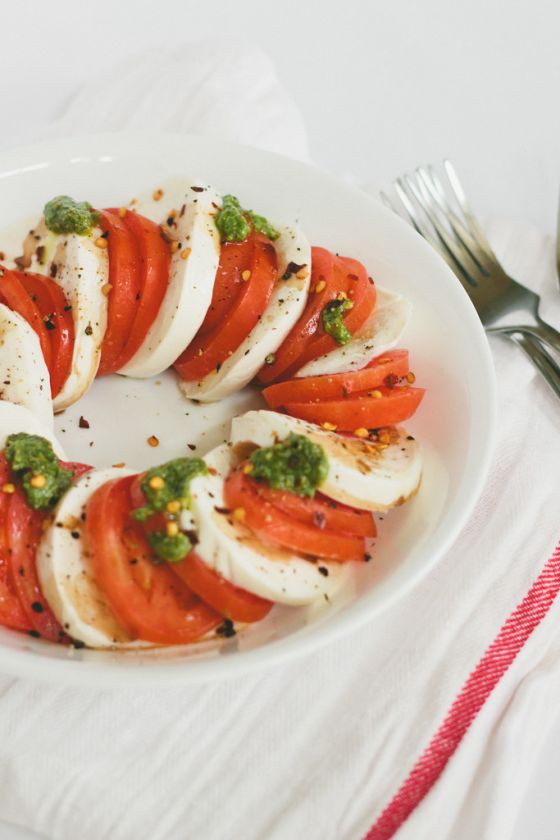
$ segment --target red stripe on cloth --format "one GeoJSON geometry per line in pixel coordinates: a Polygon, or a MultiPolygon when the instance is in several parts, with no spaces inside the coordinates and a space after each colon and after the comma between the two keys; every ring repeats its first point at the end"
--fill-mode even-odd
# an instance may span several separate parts
{"type": "Polygon", "coordinates": [[[450,708],[442,724],[402,785],[365,836],[364,840],[389,840],[424,798],[436,782],[478,713],[491,693],[514,660],[532,633],[546,615],[560,589],[560,542],[553,555],[546,564],[523,600],[511,614],[465,683],[450,708]]]}

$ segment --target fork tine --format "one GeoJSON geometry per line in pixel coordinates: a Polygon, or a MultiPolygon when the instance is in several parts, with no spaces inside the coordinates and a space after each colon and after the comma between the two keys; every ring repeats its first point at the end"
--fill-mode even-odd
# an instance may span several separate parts
{"type": "Polygon", "coordinates": [[[398,211],[397,210],[387,195],[384,191],[380,191],[379,195],[382,202],[387,208],[391,210],[398,215],[398,211]]]}
{"type": "Polygon", "coordinates": [[[436,232],[444,249],[448,252],[455,264],[454,269],[457,274],[457,268],[470,283],[469,292],[472,297],[475,293],[476,279],[480,272],[478,266],[458,239],[452,237],[441,223],[437,214],[433,209],[433,201],[420,180],[417,184],[412,176],[405,176],[407,186],[417,202],[422,208],[436,232]]]}
{"type": "Polygon", "coordinates": [[[433,200],[437,205],[457,238],[477,264],[480,270],[485,276],[489,276],[491,267],[488,257],[471,233],[465,226],[449,202],[442,183],[433,168],[430,166],[426,168],[418,167],[416,171],[417,177],[421,179],[433,200]]]}
{"type": "MultiPolygon", "coordinates": [[[[416,222],[416,216],[414,207],[410,203],[408,197],[404,193],[404,202],[402,198],[404,209],[408,216],[408,220],[419,234],[429,242],[435,250],[439,252],[442,257],[448,262],[453,271],[455,271],[455,266],[449,256],[441,247],[439,242],[433,238],[425,226],[421,229],[416,222]],[[407,206],[411,206],[411,213],[408,213],[407,206]]],[[[398,216],[402,218],[402,215],[384,191],[380,191],[379,195],[383,203],[398,216]]],[[[395,188],[401,198],[400,190],[395,183],[395,188]]]]}
{"type": "Polygon", "coordinates": [[[472,234],[488,258],[495,263],[499,263],[492,248],[473,213],[467,201],[466,196],[454,167],[449,159],[444,159],[443,164],[447,178],[457,202],[460,207],[469,226],[472,234]]]}
{"type": "Polygon", "coordinates": [[[422,220],[419,215],[414,205],[411,201],[407,193],[401,178],[394,181],[394,188],[409,218],[411,223],[418,233],[430,243],[437,250],[441,251],[439,243],[433,236],[430,230],[422,220]]]}

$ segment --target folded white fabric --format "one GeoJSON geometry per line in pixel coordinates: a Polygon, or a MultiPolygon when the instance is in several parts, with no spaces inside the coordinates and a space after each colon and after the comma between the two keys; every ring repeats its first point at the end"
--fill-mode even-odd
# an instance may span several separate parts
{"type": "Polygon", "coordinates": [[[96,75],[95,79],[80,90],[61,116],[48,130],[49,136],[66,136],[78,133],[131,130],[146,131],[168,131],[202,135],[258,147],[304,160],[308,158],[307,136],[301,115],[277,79],[273,64],[266,54],[259,49],[234,43],[206,42],[188,43],[169,51],[155,50],[130,58],[122,64],[96,75]]]}
{"type": "MultiPolygon", "coordinates": [[[[560,531],[557,500],[560,453],[558,405],[518,349],[501,339],[492,339],[498,376],[499,418],[498,443],[489,481],[470,523],[447,556],[417,588],[385,614],[336,644],[283,667],[233,681],[183,688],[107,691],[40,685],[4,678],[0,681],[0,818],[35,829],[55,840],[111,840],[199,838],[203,840],[358,840],[380,814],[438,727],[466,678],[550,555],[560,531]]],[[[305,157],[306,145],[301,119],[278,85],[267,59],[259,53],[215,53],[187,44],[183,55],[143,57],[82,92],[54,130],[63,132],[148,127],[213,134],[305,157]],[[177,85],[167,85],[171,74],[184,80],[183,94],[177,99],[177,85]]],[[[560,687],[558,624],[560,604],[555,604],[486,704],[435,787],[400,830],[398,838],[464,840],[480,837],[508,839],[536,749],[550,723],[547,701],[560,687]]],[[[560,307],[554,307],[552,244],[533,230],[500,223],[490,229],[492,241],[512,272],[544,295],[558,324],[560,307]]]]}

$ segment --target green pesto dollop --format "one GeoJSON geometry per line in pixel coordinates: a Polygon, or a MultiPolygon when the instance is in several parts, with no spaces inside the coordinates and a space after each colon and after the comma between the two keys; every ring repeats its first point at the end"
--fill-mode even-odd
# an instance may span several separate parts
{"type": "MultiPolygon", "coordinates": [[[[199,458],[178,458],[148,470],[141,484],[141,488],[146,499],[147,504],[132,511],[131,516],[138,521],[145,522],[158,513],[164,513],[169,522],[178,522],[180,515],[180,511],[189,507],[190,501],[190,483],[195,477],[206,474],[208,470],[204,461],[199,458]],[[170,512],[168,504],[179,502],[179,510],[170,512]]],[[[191,550],[192,544],[186,535],[180,531],[174,535],[170,535],[161,529],[147,534],[148,541],[159,560],[170,562],[180,562],[191,550]]]]}
{"type": "Polygon", "coordinates": [[[187,536],[181,532],[174,536],[169,536],[162,530],[158,530],[147,534],[147,539],[157,558],[170,563],[178,563],[189,553],[193,546],[191,542],[187,536]]]}
{"type": "Polygon", "coordinates": [[[60,466],[57,458],[49,441],[42,437],[25,433],[19,433],[8,436],[5,447],[5,455],[11,466],[16,481],[22,486],[29,506],[35,510],[44,510],[54,506],[71,484],[73,476],[73,472],[60,466]],[[40,476],[44,478],[43,486],[34,487],[30,482],[40,476]]]}
{"type": "Polygon", "coordinates": [[[344,323],[343,318],[346,312],[353,308],[353,302],[345,298],[341,299],[336,298],[327,303],[322,312],[322,321],[325,332],[331,336],[338,344],[343,345],[347,343],[352,339],[352,335],[344,323]]]}
{"type": "Polygon", "coordinates": [[[252,226],[256,230],[272,240],[277,239],[280,234],[265,217],[258,215],[254,211],[243,209],[238,199],[232,195],[224,195],[222,202],[222,207],[216,215],[215,223],[220,233],[222,241],[229,242],[240,242],[245,240],[249,234],[252,226]]]}
{"type": "Polygon", "coordinates": [[[317,488],[327,478],[329,467],[328,460],[322,447],[311,441],[306,436],[290,433],[285,440],[271,446],[257,449],[250,455],[251,470],[250,475],[252,479],[266,483],[273,488],[289,491],[301,496],[313,497],[317,488]]]}
{"type": "Polygon", "coordinates": [[[48,229],[55,233],[61,234],[68,233],[74,233],[86,236],[99,220],[99,215],[88,202],[78,202],[66,195],[60,195],[50,200],[45,206],[43,211],[46,225],[48,229]]]}

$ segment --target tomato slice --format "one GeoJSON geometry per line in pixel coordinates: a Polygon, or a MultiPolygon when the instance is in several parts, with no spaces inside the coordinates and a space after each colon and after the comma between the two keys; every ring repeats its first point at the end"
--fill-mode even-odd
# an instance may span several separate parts
{"type": "MultiPolygon", "coordinates": [[[[353,308],[346,313],[343,320],[345,325],[352,335],[358,331],[374,309],[376,297],[375,287],[372,279],[368,277],[365,267],[357,261],[347,257],[335,257],[335,270],[338,278],[336,284],[337,288],[347,296],[354,304],[353,308]]],[[[306,363],[326,354],[340,346],[331,335],[325,332],[322,323],[322,319],[319,319],[317,331],[307,342],[296,363],[285,371],[284,376],[292,376],[306,363]]]]}
{"type": "Polygon", "coordinates": [[[199,331],[199,335],[206,335],[214,329],[226,316],[230,307],[243,286],[244,282],[242,276],[243,271],[251,269],[251,263],[254,251],[254,236],[248,236],[244,242],[226,242],[221,244],[220,258],[215,280],[211,304],[199,331]]]}
{"type": "Polygon", "coordinates": [[[180,578],[166,564],[156,565],[151,561],[151,550],[141,530],[130,516],[131,504],[129,492],[134,477],[126,477],[105,483],[91,497],[87,505],[86,536],[96,577],[116,616],[133,636],[158,644],[179,644],[196,641],[222,622],[222,616],[199,600],[180,578]]]}
{"type": "Polygon", "coordinates": [[[73,482],[75,482],[84,474],[92,469],[92,465],[87,465],[80,462],[71,462],[59,461],[59,464],[62,468],[70,470],[73,472],[73,482]]]}
{"type": "Polygon", "coordinates": [[[27,292],[17,273],[2,267],[0,279],[0,302],[5,303],[8,307],[22,316],[37,334],[45,362],[50,372],[52,365],[52,355],[51,344],[46,326],[38,306],[27,292]]]}
{"type": "Polygon", "coordinates": [[[254,482],[239,469],[229,475],[224,484],[224,497],[227,506],[232,509],[241,508],[245,511],[244,523],[263,543],[272,543],[307,555],[344,562],[353,560],[360,561],[364,559],[365,545],[363,537],[347,535],[324,529],[316,525],[311,526],[297,520],[277,508],[260,496],[254,482]]]}
{"type": "MultiPolygon", "coordinates": [[[[250,271],[249,279],[239,284],[231,280],[228,287],[231,292],[239,285],[239,291],[216,323],[217,313],[222,313],[224,306],[221,299],[216,299],[214,312],[210,315],[210,323],[215,324],[210,330],[205,322],[196,337],[176,361],[174,367],[185,381],[201,380],[212,371],[219,368],[228,357],[242,342],[255,326],[266,308],[277,278],[277,264],[275,248],[267,237],[253,231],[249,237],[252,241],[252,254],[246,270],[250,271]]],[[[222,275],[222,291],[218,294],[225,294],[226,285],[222,275]]],[[[239,264],[235,271],[239,271],[239,264]]]]}
{"type": "Polygon", "coordinates": [[[7,511],[6,528],[9,551],[9,558],[12,584],[28,621],[36,632],[42,637],[53,642],[65,641],[65,632],[55,617],[41,591],[36,568],[36,549],[43,532],[42,526],[47,516],[42,512],[32,510],[27,504],[22,490],[17,486],[15,493],[11,495],[7,511]]]}
{"type": "Polygon", "coordinates": [[[230,620],[251,623],[263,619],[273,607],[273,603],[234,585],[205,564],[192,550],[184,560],[171,566],[172,570],[206,603],[230,620]]]}
{"type": "Polygon", "coordinates": [[[335,425],[338,431],[353,431],[361,427],[370,429],[399,424],[410,418],[416,411],[425,393],[425,389],[406,386],[389,389],[384,387],[377,389],[381,394],[380,398],[369,396],[370,392],[356,394],[344,400],[302,403],[304,402],[285,403],[284,409],[287,414],[316,424],[331,423],[335,425]]]}
{"type": "Polygon", "coordinates": [[[305,377],[287,380],[267,387],[261,392],[270,408],[277,409],[287,403],[321,401],[329,399],[345,398],[358,392],[375,389],[385,384],[388,377],[403,378],[409,371],[409,359],[407,350],[392,350],[374,359],[363,369],[339,374],[305,377]]]}
{"type": "MultiPolygon", "coordinates": [[[[123,367],[135,354],[142,344],[157,315],[164,298],[169,282],[170,252],[169,245],[164,241],[158,225],[148,219],[129,210],[123,218],[124,225],[134,237],[139,259],[139,301],[135,306],[135,314],[130,331],[120,355],[114,364],[117,370],[123,367]]],[[[111,209],[111,213],[115,214],[119,211],[111,209]]]]}
{"type": "MultiPolygon", "coordinates": [[[[185,559],[179,563],[169,564],[169,568],[181,578],[199,598],[227,618],[236,621],[249,623],[257,621],[265,617],[273,606],[272,602],[266,600],[232,584],[205,564],[192,550],[185,559]]],[[[129,493],[133,509],[147,504],[141,486],[145,474],[140,474],[133,478],[129,493]]],[[[145,531],[158,530],[165,527],[165,518],[161,515],[155,515],[142,526],[145,531]]]]}
{"type": "Polygon", "coordinates": [[[271,504],[279,510],[293,517],[300,522],[330,531],[335,531],[355,536],[374,538],[377,534],[375,522],[370,512],[356,509],[318,494],[313,498],[305,498],[289,492],[272,488],[258,482],[252,482],[260,497],[271,504]]]}
{"type": "Polygon", "coordinates": [[[344,323],[353,334],[358,330],[373,311],[376,296],[374,286],[362,264],[350,258],[336,256],[324,248],[312,247],[312,272],[309,296],[303,313],[275,355],[275,361],[270,365],[266,365],[260,370],[258,378],[261,383],[265,384],[292,376],[307,362],[329,352],[339,346],[332,336],[326,333],[322,324],[322,313],[325,305],[342,293],[355,304],[344,316],[344,323]]]}
{"type": "Polygon", "coordinates": [[[118,370],[119,359],[131,334],[132,326],[138,310],[138,303],[140,292],[140,259],[135,237],[118,213],[105,209],[101,214],[101,226],[108,235],[109,281],[111,287],[108,297],[108,314],[107,327],[104,338],[98,376],[112,373],[118,370]]]}
{"type": "MultiPolygon", "coordinates": [[[[33,628],[22,607],[17,594],[11,582],[10,569],[10,554],[6,527],[7,519],[7,513],[11,495],[0,491],[0,625],[22,631],[29,631],[33,628]]],[[[4,455],[0,453],[0,488],[10,482],[10,469],[4,455]]]]}
{"type": "Polygon", "coordinates": [[[304,311],[276,353],[274,364],[263,366],[258,375],[259,381],[266,384],[280,378],[292,366],[296,363],[310,337],[316,333],[323,308],[341,289],[336,286],[337,278],[335,274],[335,256],[327,250],[319,247],[312,247],[312,270],[309,294],[304,311]],[[321,291],[316,292],[317,284],[325,284],[321,291]]]}
{"type": "Polygon", "coordinates": [[[74,342],[74,326],[71,309],[68,305],[62,290],[51,278],[36,274],[27,274],[23,272],[14,272],[29,295],[38,308],[47,332],[51,348],[51,363],[49,367],[52,398],[56,397],[62,388],[71,370],[74,342]]]}

